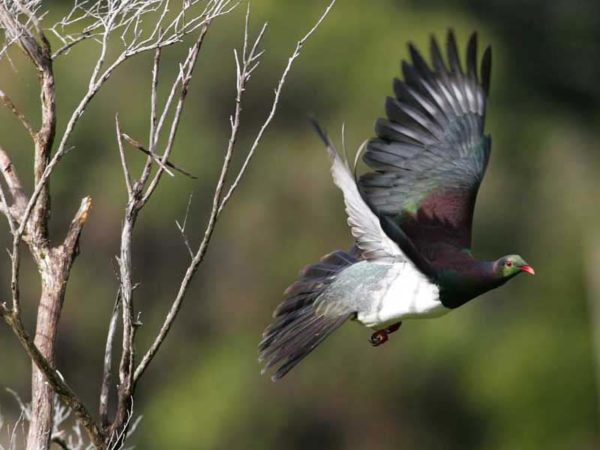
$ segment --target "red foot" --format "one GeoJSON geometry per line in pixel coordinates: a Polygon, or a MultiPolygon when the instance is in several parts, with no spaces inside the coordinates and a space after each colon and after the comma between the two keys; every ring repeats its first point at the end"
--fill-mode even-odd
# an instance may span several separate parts
{"type": "Polygon", "coordinates": [[[390,334],[398,330],[401,326],[401,322],[392,325],[385,329],[380,330],[373,333],[369,340],[372,346],[378,346],[383,344],[388,341],[390,334]]]}
{"type": "Polygon", "coordinates": [[[388,332],[384,329],[373,333],[369,340],[372,346],[378,346],[388,341],[388,332]]]}

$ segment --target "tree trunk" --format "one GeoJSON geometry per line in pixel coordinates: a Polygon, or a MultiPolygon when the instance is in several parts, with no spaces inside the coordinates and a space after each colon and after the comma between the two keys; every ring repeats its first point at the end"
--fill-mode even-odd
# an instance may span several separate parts
{"type": "MultiPolygon", "coordinates": [[[[65,275],[63,271],[63,261],[55,252],[60,249],[50,249],[44,259],[45,265],[41,271],[42,281],[42,291],[38,311],[35,337],[34,342],[40,352],[53,367],[56,336],[66,285],[65,275]]],[[[32,374],[32,415],[28,433],[27,450],[45,450],[49,449],[53,425],[53,413],[54,393],[51,387],[46,381],[44,374],[33,363],[32,374]]]]}

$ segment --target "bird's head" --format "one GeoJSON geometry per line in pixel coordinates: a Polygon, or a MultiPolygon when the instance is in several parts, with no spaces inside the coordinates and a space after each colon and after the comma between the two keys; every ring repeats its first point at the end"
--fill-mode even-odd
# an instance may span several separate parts
{"type": "Polygon", "coordinates": [[[501,278],[506,279],[512,278],[522,272],[525,272],[533,276],[535,273],[534,269],[519,255],[508,255],[498,259],[495,263],[495,271],[501,278]]]}

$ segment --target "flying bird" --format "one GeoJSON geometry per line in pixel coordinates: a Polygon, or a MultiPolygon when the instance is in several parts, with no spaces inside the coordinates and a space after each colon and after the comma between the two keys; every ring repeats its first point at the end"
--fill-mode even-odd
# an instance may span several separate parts
{"type": "Polygon", "coordinates": [[[403,80],[394,79],[394,97],[388,97],[385,104],[387,118],[378,119],[375,126],[376,136],[367,143],[362,159],[371,170],[357,179],[346,160],[342,158],[323,130],[315,123],[316,130],[325,143],[330,158],[333,181],[342,192],[350,230],[355,242],[350,251],[336,250],[301,271],[299,279],[285,291],[283,301],[274,311],[272,323],[266,328],[259,346],[259,359],[275,380],[284,376],[333,332],[347,321],[354,320],[374,330],[369,342],[375,346],[383,344],[405,319],[430,318],[441,316],[524,272],[533,275],[535,270],[519,255],[504,256],[494,261],[479,261],[471,253],[472,222],[476,196],[490,158],[491,140],[484,132],[486,105],[490,85],[491,49],[487,46],[479,64],[476,33],[472,34],[467,45],[464,69],[454,35],[450,30],[447,36],[445,58],[435,36],[430,41],[430,66],[414,45],[409,44],[410,62],[402,61],[403,80]]]}

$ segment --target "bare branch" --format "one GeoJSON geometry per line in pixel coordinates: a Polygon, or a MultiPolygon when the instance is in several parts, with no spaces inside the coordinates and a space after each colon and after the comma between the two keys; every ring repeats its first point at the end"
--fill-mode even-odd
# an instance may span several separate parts
{"type": "Polygon", "coordinates": [[[62,55],[67,53],[77,44],[91,37],[93,35],[88,32],[83,32],[82,34],[76,37],[71,41],[66,43],[52,54],[52,60],[55,60],[62,55]]]}
{"type": "Polygon", "coordinates": [[[169,45],[180,42],[186,35],[192,33],[200,27],[206,17],[226,14],[237,5],[230,5],[231,1],[213,0],[205,2],[198,0],[188,0],[182,3],[179,9],[175,10],[168,0],[132,0],[117,2],[93,2],[82,0],[78,0],[73,8],[64,19],[52,27],[52,31],[65,45],[74,44],[89,38],[93,38],[102,44],[106,33],[119,37],[122,44],[129,52],[134,52],[169,45]],[[70,32],[72,27],[81,23],[87,23],[82,31],[70,32]],[[145,17],[153,16],[150,27],[145,27],[145,17]],[[199,12],[197,7],[206,2],[205,9],[199,12]]]}
{"type": "Polygon", "coordinates": [[[123,443],[135,430],[141,421],[141,417],[136,418],[138,419],[133,420],[134,414],[134,404],[133,397],[130,398],[131,404],[129,409],[128,409],[126,418],[125,418],[123,426],[118,429],[116,429],[112,432],[108,441],[107,448],[109,450],[119,450],[123,447],[123,443]]]}
{"type": "Polygon", "coordinates": [[[16,234],[17,225],[14,218],[2,186],[0,184],[0,201],[1,199],[0,211],[6,216],[8,221],[11,234],[16,234]]]}
{"type": "MultiPolygon", "coordinates": [[[[171,167],[175,168],[172,163],[169,162],[163,163],[157,155],[145,149],[143,145],[128,135],[122,132],[121,136],[134,148],[140,151],[150,157],[152,161],[156,162],[163,170],[173,177],[174,173],[167,167],[171,167]]],[[[183,171],[184,174],[189,175],[187,172],[183,171]]],[[[182,170],[177,168],[176,170],[180,171],[182,170]]]]}
{"type": "Polygon", "coordinates": [[[280,95],[288,74],[295,60],[299,55],[305,43],[321,24],[334,5],[336,0],[332,0],[313,27],[309,31],[302,39],[298,41],[295,49],[288,61],[288,63],[283,72],[276,89],[270,112],[260,129],[235,179],[220,203],[218,211],[220,213],[231,197],[233,193],[237,188],[247,169],[249,164],[253,157],[264,133],[270,124],[275,115],[280,95]]]}
{"type": "Polygon", "coordinates": [[[18,213],[22,211],[27,203],[27,197],[24,191],[21,183],[19,177],[18,177],[11,160],[5,150],[0,145],[0,170],[10,192],[18,213]]]}
{"type": "Polygon", "coordinates": [[[132,277],[131,250],[132,236],[138,212],[136,197],[130,197],[121,234],[121,242],[120,255],[118,259],[121,303],[123,331],[121,357],[119,367],[119,381],[117,414],[112,426],[111,435],[118,434],[126,423],[128,415],[131,413],[133,388],[134,342],[134,335],[135,331],[134,322],[133,287],[132,277]]]}
{"type": "MultiPolygon", "coordinates": [[[[9,40],[15,40],[29,57],[39,72],[40,77],[42,112],[42,124],[40,130],[34,134],[32,127],[7,96],[3,95],[3,103],[12,110],[32,136],[35,146],[34,172],[36,184],[46,167],[54,137],[56,121],[53,74],[50,45],[40,28],[36,12],[40,5],[36,0],[27,2],[6,2],[0,3],[0,24],[9,40]],[[30,28],[34,28],[39,36],[39,41],[34,36],[30,28]],[[25,24],[19,21],[20,16],[24,16],[27,20],[25,24]]],[[[34,211],[33,225],[30,231],[31,236],[39,241],[45,241],[47,237],[47,226],[46,221],[49,197],[47,182],[40,185],[35,201],[31,201],[23,215],[15,240],[20,240],[26,226],[30,213],[34,211]],[[36,201],[41,194],[41,202],[36,201]]]]}
{"type": "Polygon", "coordinates": [[[25,421],[29,421],[31,418],[31,406],[23,401],[17,392],[12,389],[6,387],[6,391],[14,398],[18,405],[22,416],[25,421]]]}
{"type": "MultiPolygon", "coordinates": [[[[182,73],[179,99],[176,106],[174,117],[171,123],[171,127],[167,142],[161,158],[161,162],[165,163],[168,159],[172,150],[183,110],[188,91],[189,84],[191,80],[198,56],[208,29],[208,24],[201,28],[199,35],[194,45],[190,50],[186,63],[188,65],[183,65],[181,69],[182,73]]],[[[157,171],[139,204],[143,206],[148,200],[158,185],[163,172],[162,165],[157,171]]],[[[159,134],[162,123],[162,117],[157,129],[159,134]]]]}
{"type": "Polygon", "coordinates": [[[0,89],[0,100],[14,115],[20,122],[25,129],[33,139],[35,139],[36,133],[31,125],[27,119],[21,111],[17,107],[7,94],[0,89]]]}
{"type": "Polygon", "coordinates": [[[66,256],[69,258],[73,258],[76,251],[77,244],[83,228],[89,216],[92,205],[92,200],[89,196],[82,199],[80,207],[73,219],[64,241],[63,246],[66,251],[66,256]]]}
{"type": "Polygon", "coordinates": [[[9,189],[14,202],[13,206],[9,206],[3,190],[1,191],[2,201],[13,238],[12,252],[10,253],[11,263],[11,278],[12,312],[15,314],[20,314],[20,297],[19,280],[20,258],[20,251],[19,247],[20,241],[17,226],[23,211],[27,202],[27,198],[24,192],[20,181],[6,152],[0,146],[0,170],[9,189]]]}
{"type": "MultiPolygon", "coordinates": [[[[35,28],[39,30],[35,13],[30,10],[26,4],[20,4],[20,2],[8,3],[1,2],[0,5],[0,27],[4,29],[7,40],[18,44],[38,68],[45,67],[48,63],[48,56],[44,50],[39,44],[29,29],[29,24],[33,24],[35,28]],[[25,15],[27,18],[27,24],[23,24],[19,22],[19,15],[25,15]]],[[[34,7],[39,6],[35,3],[34,7]]]]}
{"type": "Polygon", "coordinates": [[[123,132],[122,136],[130,145],[148,156],[162,168],[166,172],[173,177],[175,175],[168,169],[170,168],[189,178],[194,179],[198,178],[168,160],[163,163],[158,155],[152,153],[148,150],[140,143],[123,132]]]}
{"type": "Polygon", "coordinates": [[[109,426],[108,413],[108,407],[110,386],[110,382],[112,366],[112,350],[116,333],[116,329],[120,303],[120,291],[116,297],[107,335],[104,357],[103,373],[99,406],[99,413],[102,426],[105,430],[109,426]]]}
{"type": "MultiPolygon", "coordinates": [[[[216,212],[221,190],[224,183],[229,165],[232,155],[237,133],[241,111],[241,100],[245,85],[248,80],[246,69],[246,62],[244,59],[244,69],[240,68],[239,60],[236,53],[236,65],[237,69],[235,111],[231,121],[232,127],[232,131],[221,172],[214,197],[213,204],[213,209],[210,216],[208,228],[211,234],[216,222],[216,212]]],[[[183,296],[178,295],[170,310],[157,338],[136,369],[134,377],[134,384],[143,373],[145,369],[156,353],[169,330],[180,308],[183,296]]],[[[187,271],[184,278],[186,286],[191,280],[199,264],[203,257],[208,240],[205,233],[205,238],[201,244],[202,252],[201,256],[190,251],[192,255],[192,262],[187,271]]],[[[244,42],[247,42],[248,27],[246,25],[244,37],[244,42]]],[[[265,29],[264,25],[258,38],[259,41],[262,37],[265,29]]],[[[184,238],[188,247],[187,238],[184,238]]],[[[246,16],[248,18],[249,9],[246,16]]],[[[148,193],[152,193],[149,188],[148,193]]]]}
{"type": "Polygon", "coordinates": [[[116,113],[115,118],[115,123],[118,146],[121,163],[127,191],[129,199],[133,194],[131,177],[129,169],[127,163],[123,146],[122,137],[118,116],[116,113]]]}
{"type": "MultiPolygon", "coordinates": [[[[131,259],[131,245],[134,226],[139,213],[160,181],[160,176],[168,164],[168,158],[173,145],[192,73],[201,47],[212,19],[224,13],[224,8],[230,2],[222,0],[209,1],[208,12],[199,26],[199,35],[189,52],[180,75],[173,85],[172,93],[178,84],[180,92],[166,147],[160,158],[158,170],[144,195],[140,198],[144,186],[151,174],[151,163],[159,159],[153,155],[164,117],[170,105],[170,99],[162,113],[161,121],[157,122],[156,99],[160,56],[159,45],[154,46],[155,54],[152,77],[151,112],[151,127],[149,148],[147,151],[143,146],[122,133],[120,135],[137,148],[150,153],[139,180],[133,185],[130,193],[121,235],[121,246],[118,260],[123,328],[122,348],[119,369],[119,380],[117,414],[109,430],[110,435],[117,438],[118,444],[126,434],[132,414],[134,383],[133,379],[134,361],[134,337],[136,328],[135,311],[133,301],[133,289],[131,259]]],[[[134,30],[139,24],[133,24],[134,30]]],[[[136,47],[136,52],[141,48],[136,47]]]]}
{"type": "Polygon", "coordinates": [[[154,153],[156,151],[155,147],[159,136],[163,126],[166,121],[166,118],[169,112],[176,93],[179,86],[182,80],[184,75],[182,67],[187,67],[190,61],[191,52],[189,52],[188,56],[184,62],[180,64],[180,69],[177,77],[172,84],[170,92],[167,98],[163,107],[163,110],[157,122],[154,133],[154,139],[151,143],[151,147],[154,153]]]}
{"type": "Polygon", "coordinates": [[[20,256],[19,241],[13,232],[13,242],[12,251],[10,255],[11,261],[11,283],[12,305],[12,313],[16,315],[20,315],[20,291],[19,282],[20,260],[20,256]]]}
{"type": "MultiPolygon", "coordinates": [[[[34,158],[34,180],[41,186],[38,198],[32,209],[31,228],[30,233],[39,247],[45,246],[48,239],[48,223],[50,196],[48,179],[42,183],[42,177],[49,161],[56,130],[56,106],[54,77],[52,63],[48,56],[51,50],[48,42],[43,34],[41,34],[44,45],[43,49],[46,65],[37,67],[40,73],[41,99],[41,110],[42,124],[34,140],[35,147],[34,158]]],[[[26,225],[27,217],[23,217],[22,224],[26,225]]]]}
{"type": "Polygon", "coordinates": [[[188,251],[191,258],[194,258],[194,253],[189,242],[188,238],[186,234],[186,227],[191,205],[192,198],[192,194],[190,194],[188,201],[184,218],[182,225],[176,220],[176,225],[182,236],[185,245],[188,251]]]}
{"type": "MultiPolygon", "coordinates": [[[[184,22],[188,5],[198,3],[192,0],[185,2],[183,8],[169,24],[170,34],[157,34],[153,32],[153,40],[134,41],[127,46],[106,69],[101,71],[105,64],[109,37],[115,30],[120,29],[135,17],[139,17],[155,10],[148,9],[148,5],[156,6],[157,0],[148,1],[144,0],[131,1],[117,4],[109,2],[108,11],[102,10],[104,2],[97,2],[98,10],[95,6],[83,11],[81,20],[85,17],[95,17],[99,22],[98,28],[103,28],[101,49],[94,69],[90,77],[88,90],[72,113],[55,153],[46,166],[37,183],[23,216],[21,225],[18,231],[19,237],[23,234],[28,219],[39,196],[44,189],[50,176],[58,163],[66,153],[68,149],[67,144],[77,123],[85,111],[89,103],[112,74],[116,68],[129,58],[144,52],[172,45],[178,42],[186,35],[201,27],[201,34],[205,34],[209,24],[216,18],[230,12],[236,5],[230,6],[230,0],[210,0],[202,15],[195,19],[191,19],[192,23],[184,22]],[[147,5],[140,11],[135,11],[136,7],[147,5]]],[[[83,3],[78,4],[81,8],[83,3]]],[[[164,4],[164,0],[159,1],[164,4]]]]}
{"type": "MultiPolygon", "coordinates": [[[[275,96],[270,113],[262,127],[234,183],[224,199],[220,202],[220,196],[228,170],[233,150],[235,146],[239,117],[241,113],[241,99],[244,88],[250,74],[256,65],[256,60],[261,55],[258,53],[254,54],[257,50],[265,28],[263,27],[251,52],[246,56],[244,51],[242,68],[238,70],[236,103],[234,115],[231,121],[231,134],[220,176],[215,189],[212,208],[202,240],[184,275],[176,296],[158,334],[135,370],[134,383],[138,381],[157,353],[169,332],[181,308],[182,303],[192,278],[203,260],[214,230],[219,214],[239,183],[256,149],[264,132],[274,116],[281,92],[287,76],[295,60],[299,55],[304,44],[322,22],[336,2],[332,0],[311,30],[299,41],[283,72],[275,92],[275,96]]],[[[248,27],[245,31],[245,42],[247,42],[248,27]]],[[[239,61],[236,56],[237,67],[240,67],[239,61]]]]}
{"type": "Polygon", "coordinates": [[[151,102],[150,106],[151,110],[150,117],[149,146],[149,152],[154,155],[155,147],[155,131],[157,124],[157,109],[158,82],[161,54],[161,49],[159,46],[155,51],[152,73],[151,96],[151,102]]]}

